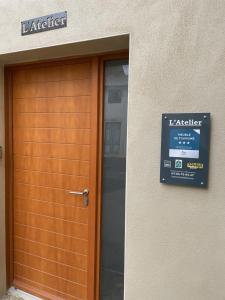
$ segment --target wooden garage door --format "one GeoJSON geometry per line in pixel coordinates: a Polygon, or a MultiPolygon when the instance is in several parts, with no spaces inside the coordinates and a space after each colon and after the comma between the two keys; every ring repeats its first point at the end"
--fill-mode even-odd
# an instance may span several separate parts
{"type": "Polygon", "coordinates": [[[96,179],[97,101],[97,63],[95,59],[65,62],[35,66],[31,66],[13,71],[13,177],[14,183],[13,202],[14,206],[13,229],[13,253],[14,285],[38,295],[45,299],[92,299],[94,280],[94,250],[96,179]],[[82,191],[89,189],[89,206],[84,206],[83,197],[69,194],[69,191],[82,191]]]}

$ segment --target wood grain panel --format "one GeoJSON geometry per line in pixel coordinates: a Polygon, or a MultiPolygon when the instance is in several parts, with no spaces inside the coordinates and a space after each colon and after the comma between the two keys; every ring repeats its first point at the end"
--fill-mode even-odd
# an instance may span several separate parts
{"type": "Polygon", "coordinates": [[[64,264],[55,264],[55,262],[47,259],[40,259],[40,257],[23,252],[19,251],[15,251],[15,253],[14,257],[15,263],[17,263],[21,265],[27,266],[45,273],[62,278],[63,279],[83,285],[87,286],[87,272],[85,271],[76,269],[71,267],[64,264]]]}
{"type": "Polygon", "coordinates": [[[89,78],[84,80],[78,80],[60,81],[56,81],[28,83],[22,83],[18,84],[17,81],[14,85],[14,96],[16,99],[21,98],[25,98],[32,97],[36,98],[49,97],[56,97],[79,96],[89,96],[91,93],[90,82],[89,78]]]}
{"type": "Polygon", "coordinates": [[[62,159],[46,158],[35,157],[23,156],[16,156],[15,154],[14,159],[14,166],[15,170],[26,170],[44,172],[50,173],[54,173],[79,176],[84,176],[88,177],[90,171],[89,170],[89,162],[86,161],[62,159]]]}
{"type": "Polygon", "coordinates": [[[15,73],[17,83],[28,83],[35,82],[33,83],[42,82],[55,81],[66,80],[81,79],[85,79],[90,78],[90,63],[85,63],[80,64],[78,63],[61,65],[57,66],[48,67],[44,66],[39,68],[34,68],[23,70],[17,70],[15,73]]]}
{"type": "Polygon", "coordinates": [[[86,112],[90,112],[90,96],[82,96],[72,97],[66,96],[68,97],[64,97],[34,98],[17,99],[13,100],[16,101],[16,105],[14,109],[14,113],[16,114],[21,113],[63,113],[86,112]]]}
{"type": "Polygon", "coordinates": [[[69,295],[61,292],[59,290],[53,289],[43,284],[38,283],[29,279],[23,277],[16,274],[15,275],[14,282],[15,286],[21,287],[22,290],[29,292],[31,291],[31,286],[32,288],[32,294],[43,298],[41,299],[50,300],[60,300],[64,299],[69,300],[80,300],[80,299],[74,296],[69,295]]]}
{"type": "Polygon", "coordinates": [[[87,256],[67,251],[36,242],[35,242],[21,238],[15,236],[15,250],[22,251],[29,254],[33,255],[38,256],[41,258],[47,259],[69,266],[71,265],[71,262],[73,262],[73,267],[79,269],[83,270],[87,270],[87,256]]]}
{"type": "Polygon", "coordinates": [[[88,254],[87,248],[88,246],[88,241],[81,239],[72,237],[68,239],[68,237],[64,235],[62,235],[58,233],[51,232],[41,229],[25,226],[27,225],[21,225],[17,224],[15,227],[15,232],[14,230],[15,236],[16,236],[41,243],[66,250],[86,255],[88,254]]]}
{"type": "Polygon", "coordinates": [[[70,129],[68,128],[77,129],[86,129],[90,128],[90,114],[88,113],[44,113],[39,113],[41,114],[33,113],[19,113],[21,114],[17,114],[14,118],[14,123],[16,128],[63,128],[70,129]]]}
{"type": "Polygon", "coordinates": [[[14,206],[15,210],[28,211],[26,212],[32,213],[41,214],[45,216],[53,217],[63,219],[63,220],[75,222],[84,224],[88,224],[88,214],[86,209],[85,208],[77,207],[72,207],[68,205],[57,204],[53,203],[47,203],[43,201],[36,201],[29,199],[19,198],[15,197],[15,204],[14,206]]]}
{"type": "Polygon", "coordinates": [[[70,190],[73,189],[79,190],[83,190],[88,186],[89,180],[87,177],[80,176],[66,175],[59,174],[53,173],[48,173],[35,171],[31,171],[15,170],[14,177],[15,184],[16,183],[20,183],[38,186],[45,186],[49,187],[65,189],[65,193],[70,190]]]}
{"type": "Polygon", "coordinates": [[[48,158],[52,158],[65,159],[72,160],[89,161],[90,157],[90,146],[86,145],[78,145],[58,144],[54,144],[34,143],[30,143],[24,142],[26,143],[16,142],[14,150],[14,154],[25,156],[39,157],[48,158]]]}
{"type": "Polygon", "coordinates": [[[88,240],[88,227],[86,224],[82,224],[53,218],[37,214],[30,213],[22,211],[15,211],[14,215],[15,223],[30,226],[35,228],[42,229],[50,231],[54,233],[55,232],[72,237],[76,237],[82,239],[88,240]]]}
{"type": "Polygon", "coordinates": [[[24,277],[31,280],[48,286],[53,289],[58,289],[58,288],[64,293],[69,295],[74,296],[80,299],[87,299],[86,293],[87,293],[86,287],[81,285],[76,284],[54,276],[38,271],[38,270],[15,263],[15,272],[16,276],[23,277],[24,277]]]}
{"type": "Polygon", "coordinates": [[[71,197],[65,190],[61,189],[46,187],[41,187],[15,183],[14,188],[15,195],[18,197],[29,199],[44,201],[52,203],[64,204],[68,205],[68,203],[71,205],[76,206],[83,207],[83,203],[82,198],[77,196],[71,197]]]}
{"type": "Polygon", "coordinates": [[[60,159],[56,159],[40,158],[24,156],[14,156],[14,166],[15,170],[19,169],[22,170],[26,170],[43,172],[52,173],[64,174],[68,175],[83,176],[88,177],[89,173],[89,163],[90,162],[77,160],[77,161],[72,160],[60,159]]]}
{"type": "Polygon", "coordinates": [[[14,131],[14,141],[15,143],[20,142],[27,142],[50,143],[69,144],[86,145],[90,145],[90,130],[88,129],[57,129],[53,128],[49,129],[44,128],[16,128],[14,131]],[[16,138],[20,138],[17,141],[16,138]]]}
{"type": "Polygon", "coordinates": [[[84,207],[82,197],[70,195],[68,191],[73,190],[82,191],[86,188],[90,189],[91,207],[95,204],[94,192],[95,182],[91,182],[93,165],[97,165],[93,154],[97,145],[92,143],[97,131],[97,123],[93,127],[93,119],[97,118],[93,107],[97,105],[97,86],[93,87],[93,75],[94,70],[92,58],[82,62],[64,62],[54,65],[31,66],[15,70],[13,74],[13,159],[14,169],[13,173],[14,189],[13,203],[14,227],[13,239],[14,243],[14,284],[18,287],[25,288],[29,291],[38,291],[38,295],[44,299],[93,300],[87,297],[95,278],[89,278],[95,264],[90,265],[89,256],[94,244],[90,235],[90,227],[95,217],[89,207],[84,207]]]}

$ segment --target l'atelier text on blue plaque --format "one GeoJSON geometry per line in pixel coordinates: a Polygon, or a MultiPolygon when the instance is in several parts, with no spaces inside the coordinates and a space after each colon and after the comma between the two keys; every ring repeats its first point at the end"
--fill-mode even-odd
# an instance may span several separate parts
{"type": "Polygon", "coordinates": [[[182,113],[178,114],[162,114],[162,130],[161,155],[160,182],[163,183],[181,185],[186,185],[206,187],[208,183],[208,167],[209,145],[210,117],[209,113],[182,113]]]}
{"type": "Polygon", "coordinates": [[[67,27],[67,12],[65,11],[63,12],[57,13],[40,17],[24,21],[21,22],[21,32],[22,36],[41,32],[67,27]]]}

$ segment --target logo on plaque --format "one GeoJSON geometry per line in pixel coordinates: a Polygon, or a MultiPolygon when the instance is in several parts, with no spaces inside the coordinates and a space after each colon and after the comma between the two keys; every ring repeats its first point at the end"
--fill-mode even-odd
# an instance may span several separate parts
{"type": "Polygon", "coordinates": [[[182,168],[182,160],[175,160],[175,168],[183,169],[182,168]]]}

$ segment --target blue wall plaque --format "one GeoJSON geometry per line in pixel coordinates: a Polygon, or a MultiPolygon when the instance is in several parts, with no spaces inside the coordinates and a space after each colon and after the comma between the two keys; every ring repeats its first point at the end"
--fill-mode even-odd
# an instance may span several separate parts
{"type": "Polygon", "coordinates": [[[162,114],[162,130],[161,153],[161,159],[160,182],[167,184],[190,185],[195,186],[206,187],[208,183],[208,167],[209,147],[210,113],[183,113],[178,114],[162,114]]]}

